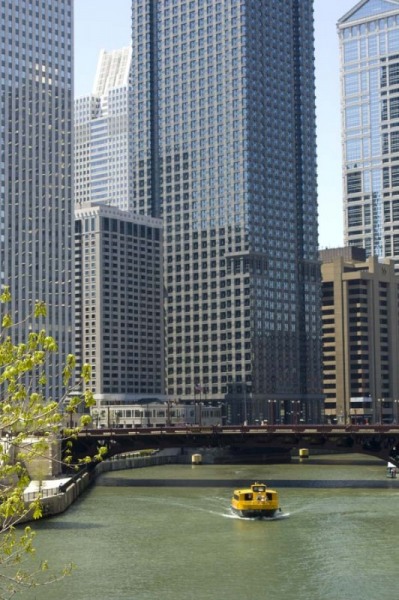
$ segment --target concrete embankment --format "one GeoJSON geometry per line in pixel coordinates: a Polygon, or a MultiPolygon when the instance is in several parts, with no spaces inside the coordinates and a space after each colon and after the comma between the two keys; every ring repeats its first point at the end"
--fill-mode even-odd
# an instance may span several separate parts
{"type": "MultiPolygon", "coordinates": [[[[193,448],[182,453],[180,449],[168,449],[145,456],[138,456],[137,453],[121,455],[94,465],[89,464],[79,472],[68,478],[65,474],[63,478],[47,480],[40,483],[35,481],[26,491],[24,497],[27,506],[40,495],[43,509],[43,517],[55,516],[67,510],[84,491],[102,474],[107,472],[172,464],[192,464],[192,454],[199,451],[193,448]]],[[[225,456],[226,452],[222,449],[201,449],[201,456],[203,463],[225,462],[225,456]]],[[[33,520],[29,512],[23,522],[33,520]]]]}
{"type": "MultiPolygon", "coordinates": [[[[89,465],[69,478],[65,478],[58,480],[50,480],[26,490],[24,497],[27,506],[40,495],[43,512],[43,517],[54,516],[63,512],[69,508],[75,501],[95,480],[100,475],[106,472],[171,464],[185,464],[190,462],[190,456],[170,452],[168,453],[158,453],[153,455],[147,456],[128,455],[104,461],[94,466],[89,465]]],[[[32,521],[32,515],[28,512],[22,522],[32,521]]]]}
{"type": "Polygon", "coordinates": [[[139,468],[172,464],[186,464],[191,462],[191,457],[187,455],[183,455],[176,452],[162,452],[147,456],[125,456],[103,461],[95,466],[94,471],[94,478],[105,472],[139,468]]]}

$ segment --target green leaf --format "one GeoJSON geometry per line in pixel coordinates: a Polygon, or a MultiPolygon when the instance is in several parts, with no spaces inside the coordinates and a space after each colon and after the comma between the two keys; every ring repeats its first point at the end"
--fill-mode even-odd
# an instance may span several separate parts
{"type": "Polygon", "coordinates": [[[37,318],[41,317],[45,317],[47,313],[47,309],[46,304],[42,301],[37,301],[35,305],[34,312],[34,316],[37,318]]]}
{"type": "Polygon", "coordinates": [[[3,290],[0,296],[0,302],[3,303],[7,303],[11,301],[11,294],[9,286],[4,286],[3,290]]]}
{"type": "Polygon", "coordinates": [[[2,326],[3,328],[7,328],[11,327],[13,323],[12,322],[11,316],[9,314],[5,314],[2,320],[2,326]]]}
{"type": "MultiPolygon", "coordinates": [[[[66,454],[62,461],[76,470],[93,459],[88,457],[74,463],[72,439],[77,439],[80,427],[62,431],[64,415],[61,408],[77,413],[80,406],[90,406],[94,399],[92,391],[84,389],[91,372],[89,365],[84,365],[80,392],[66,384],[65,398],[69,398],[67,403],[63,400],[58,403],[44,396],[43,390],[46,383],[46,373],[58,349],[55,339],[47,334],[45,330],[33,331],[35,319],[45,317],[46,309],[44,302],[37,302],[31,315],[21,321],[30,330],[25,340],[17,344],[13,344],[13,329],[16,325],[10,314],[2,315],[2,326],[10,330],[8,335],[0,339],[0,431],[0,535],[0,564],[3,570],[9,565],[13,570],[8,581],[10,585],[7,597],[14,596],[16,584],[37,585],[39,571],[47,570],[47,561],[43,562],[39,570],[35,567],[21,569],[17,566],[35,552],[33,542],[34,534],[29,527],[15,531],[12,524],[28,514],[33,519],[43,518],[43,510],[39,498],[30,504],[24,503],[24,493],[30,481],[29,473],[36,480],[42,481],[47,477],[42,465],[47,469],[49,452],[54,440],[68,435],[66,454]]],[[[67,357],[64,372],[69,380],[75,374],[76,358],[72,354],[67,357]]],[[[0,296],[1,303],[11,302],[11,295],[7,286],[0,296]]],[[[82,415],[81,426],[90,424],[90,416],[82,415]]],[[[68,566],[65,573],[69,574],[72,567],[68,566]]],[[[4,595],[0,584],[0,599],[4,595]]]]}

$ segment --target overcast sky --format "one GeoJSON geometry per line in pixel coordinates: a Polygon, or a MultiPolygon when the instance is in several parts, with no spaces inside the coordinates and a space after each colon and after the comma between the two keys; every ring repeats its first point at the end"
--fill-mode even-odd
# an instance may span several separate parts
{"type": "MultiPolygon", "coordinates": [[[[317,109],[318,165],[319,222],[319,243],[322,248],[343,245],[343,215],[341,161],[341,132],[339,82],[339,64],[338,41],[336,30],[336,21],[356,4],[356,0],[315,0],[316,99],[317,109]]],[[[130,9],[132,0],[75,0],[75,95],[80,96],[91,92],[99,53],[102,48],[109,50],[120,48],[130,44],[130,9]]]]}

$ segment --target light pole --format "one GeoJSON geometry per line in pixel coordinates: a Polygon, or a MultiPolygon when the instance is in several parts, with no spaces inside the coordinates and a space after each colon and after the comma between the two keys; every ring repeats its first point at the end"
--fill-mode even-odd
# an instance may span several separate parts
{"type": "Polygon", "coordinates": [[[398,423],[398,417],[399,405],[399,401],[398,399],[394,399],[393,402],[393,423],[396,424],[398,423]]]}
{"type": "Polygon", "coordinates": [[[194,409],[195,407],[194,413],[194,417],[195,423],[193,424],[197,425],[197,393],[199,393],[199,406],[198,423],[201,427],[201,397],[202,387],[200,383],[196,383],[194,389],[194,409]]]}
{"type": "Polygon", "coordinates": [[[170,403],[171,403],[170,399],[167,399],[167,403],[166,420],[166,426],[169,427],[171,426],[171,422],[170,407],[170,403]]]}
{"type": "Polygon", "coordinates": [[[275,400],[268,400],[268,412],[270,420],[272,425],[274,425],[275,421],[275,406],[277,401],[275,400]]]}
{"type": "Polygon", "coordinates": [[[300,409],[300,402],[299,400],[296,400],[292,401],[294,409],[292,412],[292,416],[294,424],[297,425],[298,423],[298,413],[300,409]]]}
{"type": "Polygon", "coordinates": [[[244,423],[243,423],[245,427],[248,423],[247,414],[247,400],[246,387],[246,383],[244,383],[244,398],[243,396],[244,404],[244,423]]]}
{"type": "Polygon", "coordinates": [[[374,409],[373,397],[370,393],[368,396],[368,406],[364,408],[363,413],[363,419],[366,425],[367,424],[371,424],[372,420],[372,414],[374,417],[373,413],[374,409]],[[369,411],[369,416],[365,417],[365,410],[369,411]]]}
{"type": "Polygon", "coordinates": [[[382,405],[382,399],[378,398],[376,402],[376,410],[375,419],[374,417],[375,424],[381,424],[382,405]]]}

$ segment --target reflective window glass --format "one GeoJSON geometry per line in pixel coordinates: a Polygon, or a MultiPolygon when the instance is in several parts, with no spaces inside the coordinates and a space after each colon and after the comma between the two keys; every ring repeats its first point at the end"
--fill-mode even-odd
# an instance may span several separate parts
{"type": "Polygon", "coordinates": [[[358,40],[353,40],[346,42],[344,45],[344,59],[345,63],[357,60],[359,59],[359,45],[358,40]]]}

